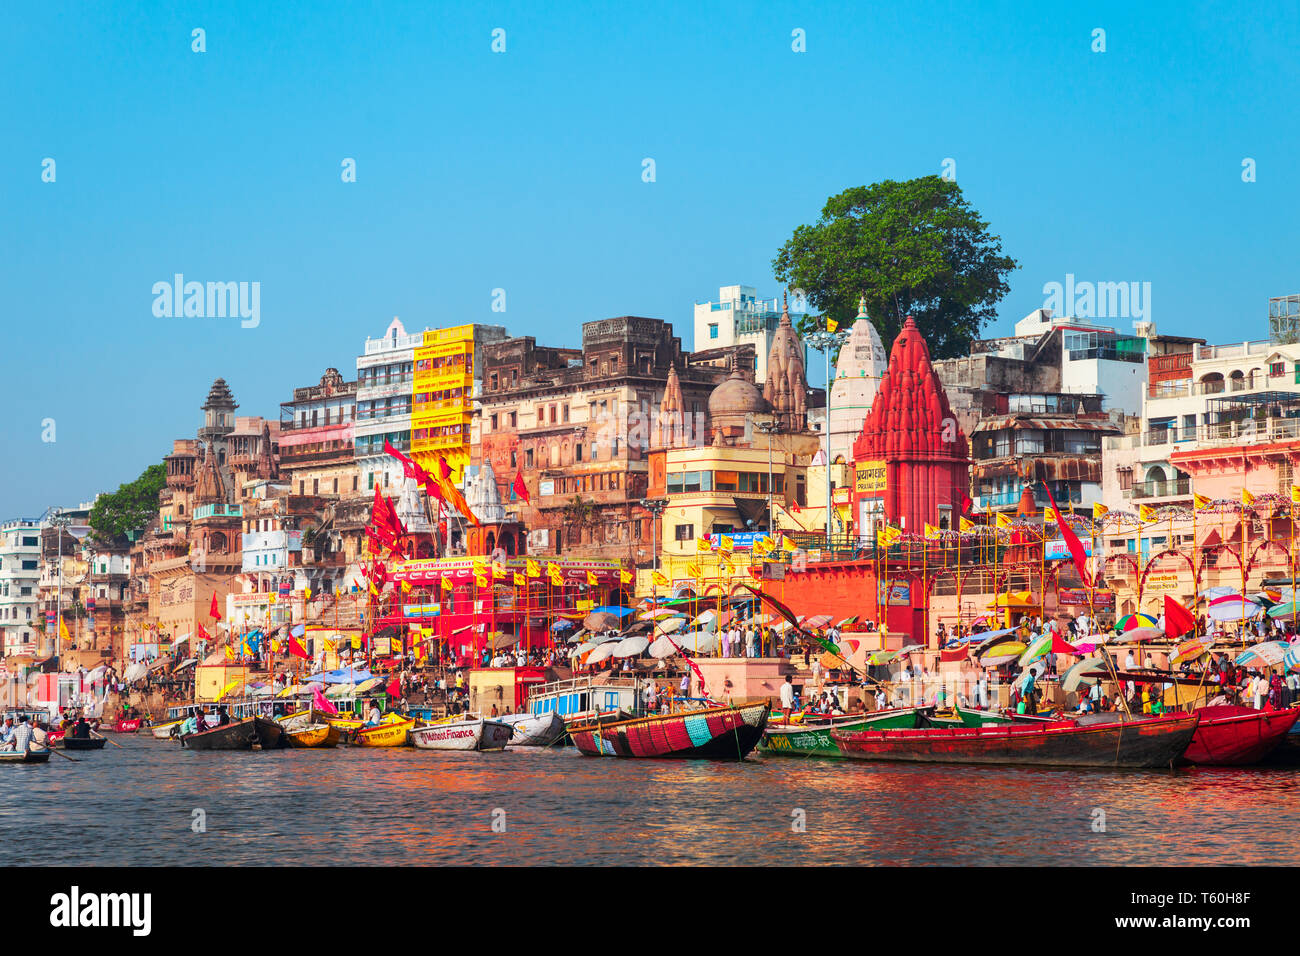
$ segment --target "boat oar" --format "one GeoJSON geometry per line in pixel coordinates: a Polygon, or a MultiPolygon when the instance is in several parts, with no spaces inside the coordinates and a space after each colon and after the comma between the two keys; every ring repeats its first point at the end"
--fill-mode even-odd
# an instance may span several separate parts
{"type": "Polygon", "coordinates": [[[118,747],[120,749],[127,749],[115,741],[102,735],[92,732],[92,737],[99,739],[103,739],[114,746],[118,747]]]}
{"type": "Polygon", "coordinates": [[[81,762],[71,757],[57,748],[51,746],[47,746],[47,749],[56,754],[72,762],[81,762]]]}

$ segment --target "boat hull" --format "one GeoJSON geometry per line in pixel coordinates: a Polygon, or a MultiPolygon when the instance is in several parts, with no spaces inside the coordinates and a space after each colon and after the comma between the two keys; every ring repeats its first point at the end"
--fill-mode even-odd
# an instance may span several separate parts
{"type": "Polygon", "coordinates": [[[415,720],[404,720],[396,722],[384,723],[371,727],[363,727],[353,732],[351,741],[355,746],[388,748],[408,746],[408,735],[415,725],[415,720]]]}
{"type": "Polygon", "coordinates": [[[763,704],[744,707],[718,708],[678,714],[660,715],[607,724],[593,724],[568,731],[578,751],[587,756],[612,756],[636,758],[692,758],[743,759],[758,743],[766,727],[771,705],[763,704]]]}
{"type": "Polygon", "coordinates": [[[871,731],[832,735],[846,757],[865,760],[1002,765],[1061,766],[1138,769],[1174,766],[1191,742],[1200,718],[1194,714],[1155,718],[1139,721],[1119,721],[1084,725],[1070,721],[974,728],[871,731]]]}
{"type": "Polygon", "coordinates": [[[130,734],[138,732],[142,726],[143,718],[133,718],[131,719],[121,719],[110,725],[102,725],[98,728],[100,732],[108,731],[116,733],[130,734]]]}
{"type": "Polygon", "coordinates": [[[302,729],[296,730],[285,728],[284,737],[289,747],[300,748],[327,748],[336,746],[341,738],[341,730],[327,723],[321,723],[308,726],[302,729]]]}
{"type": "Polygon", "coordinates": [[[498,720],[476,718],[476,719],[445,722],[412,730],[410,734],[411,741],[417,749],[451,751],[481,751],[502,750],[514,737],[514,728],[498,720]]]}
{"type": "Polygon", "coordinates": [[[58,743],[64,750],[73,751],[98,750],[104,749],[107,743],[107,739],[102,737],[81,738],[65,736],[58,743]]]}
{"type": "Polygon", "coordinates": [[[258,737],[258,731],[254,717],[246,720],[232,723],[183,736],[181,742],[184,748],[194,750],[251,750],[258,737]]]}
{"type": "Polygon", "coordinates": [[[176,730],[186,721],[182,719],[156,725],[151,730],[152,736],[156,739],[166,740],[171,738],[176,730]]]}
{"type": "Polygon", "coordinates": [[[508,746],[517,747],[529,746],[544,747],[554,744],[565,734],[566,726],[563,717],[555,712],[538,715],[527,714],[509,715],[497,720],[512,728],[512,736],[508,746]]]}
{"type": "Polygon", "coordinates": [[[864,714],[842,717],[823,723],[800,724],[768,723],[758,747],[765,753],[796,756],[819,756],[839,759],[843,755],[831,736],[832,729],[844,732],[871,729],[909,729],[918,727],[923,716],[918,708],[900,708],[864,714]]]}
{"type": "Polygon", "coordinates": [[[1260,711],[1240,706],[1216,706],[1198,709],[1200,720],[1191,744],[1183,756],[1187,762],[1200,765],[1219,766],[1237,766],[1257,763],[1270,755],[1282,742],[1300,715],[1300,709],[1294,708],[1275,711],[1260,711]]]}
{"type": "Polygon", "coordinates": [[[30,750],[25,753],[13,752],[0,752],[0,763],[13,763],[17,764],[28,763],[45,763],[50,759],[50,750],[30,750]]]}

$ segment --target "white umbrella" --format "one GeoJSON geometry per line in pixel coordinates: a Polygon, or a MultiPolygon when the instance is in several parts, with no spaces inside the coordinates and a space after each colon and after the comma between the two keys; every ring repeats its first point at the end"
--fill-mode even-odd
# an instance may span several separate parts
{"type": "Polygon", "coordinates": [[[647,649],[647,653],[652,657],[658,659],[664,659],[677,653],[677,647],[667,636],[657,638],[647,649]]]}
{"type": "Polygon", "coordinates": [[[683,617],[674,617],[658,622],[655,627],[655,633],[659,635],[676,632],[686,625],[686,619],[683,617]]]}
{"type": "Polygon", "coordinates": [[[1164,637],[1164,632],[1159,627],[1143,626],[1119,633],[1117,640],[1121,643],[1128,642],[1138,642],[1158,639],[1164,637]]]}
{"type": "Polygon", "coordinates": [[[172,645],[179,645],[191,639],[192,633],[188,632],[172,640],[172,645]]]}
{"type": "Polygon", "coordinates": [[[900,656],[918,651],[925,650],[925,646],[918,644],[910,644],[899,649],[898,653],[900,656]]]}
{"type": "Polygon", "coordinates": [[[718,643],[716,636],[707,632],[694,632],[674,638],[683,650],[692,655],[713,653],[718,643]]]}
{"type": "Polygon", "coordinates": [[[692,625],[699,626],[716,620],[717,616],[717,612],[712,609],[707,609],[692,620],[692,625]]]}
{"type": "Polygon", "coordinates": [[[1258,617],[1263,613],[1263,609],[1258,605],[1244,599],[1229,601],[1209,607],[1206,616],[1215,621],[1227,623],[1242,621],[1258,617]]]}
{"type": "Polygon", "coordinates": [[[143,677],[147,674],[147,666],[142,662],[136,662],[127,667],[124,673],[124,679],[127,683],[131,683],[143,677]]]}
{"type": "Polygon", "coordinates": [[[107,672],[107,667],[104,665],[99,665],[94,668],[85,675],[85,680],[92,683],[101,680],[107,672]]]}
{"type": "Polygon", "coordinates": [[[586,662],[588,666],[605,660],[613,655],[617,645],[612,643],[605,643],[593,650],[588,657],[586,662]]]}
{"type": "Polygon", "coordinates": [[[650,642],[646,636],[632,636],[621,641],[614,647],[613,656],[620,658],[636,657],[649,648],[650,642]]]}

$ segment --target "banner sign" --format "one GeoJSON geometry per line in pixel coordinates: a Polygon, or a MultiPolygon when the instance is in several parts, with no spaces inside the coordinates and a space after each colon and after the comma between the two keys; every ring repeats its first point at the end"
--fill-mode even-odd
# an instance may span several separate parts
{"type": "Polygon", "coordinates": [[[856,463],[855,476],[855,490],[857,494],[882,495],[887,488],[885,460],[867,460],[856,463]]]}

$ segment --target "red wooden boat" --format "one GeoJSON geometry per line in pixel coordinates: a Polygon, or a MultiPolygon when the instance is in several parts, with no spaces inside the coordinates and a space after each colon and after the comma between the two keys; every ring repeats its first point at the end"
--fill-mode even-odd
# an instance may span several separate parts
{"type": "Polygon", "coordinates": [[[575,746],[583,755],[658,758],[706,757],[733,759],[743,759],[757,744],[766,726],[771,705],[765,704],[730,708],[715,708],[683,713],[652,716],[623,721],[593,723],[571,729],[569,733],[575,746]]]}
{"type": "Polygon", "coordinates": [[[1266,711],[1235,705],[1221,705],[1197,709],[1200,720],[1191,744],[1183,756],[1185,760],[1194,764],[1223,766],[1253,764],[1263,759],[1279,746],[1300,716],[1300,708],[1266,711]]]}
{"type": "Polygon", "coordinates": [[[843,732],[831,731],[831,736],[846,757],[871,760],[1113,768],[1173,767],[1190,744],[1200,718],[1194,713],[1132,721],[1118,721],[1088,724],[1067,720],[1036,724],[1013,724],[987,727],[843,732]]]}

